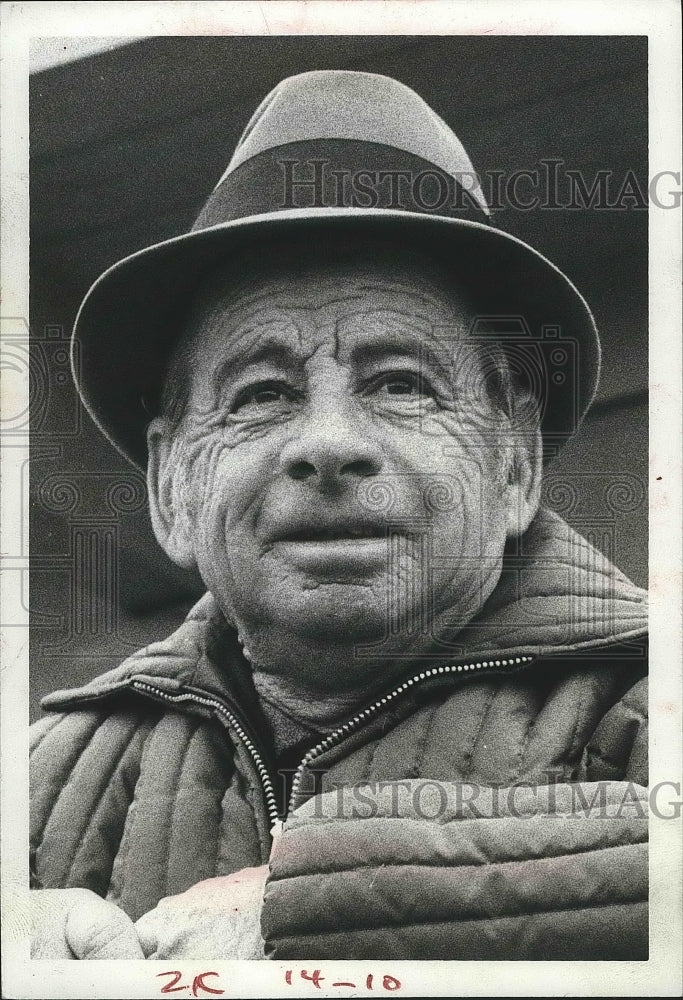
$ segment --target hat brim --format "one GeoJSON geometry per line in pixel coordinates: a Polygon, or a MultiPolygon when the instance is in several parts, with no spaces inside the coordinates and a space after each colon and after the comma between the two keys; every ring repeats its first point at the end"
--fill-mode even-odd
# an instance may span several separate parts
{"type": "Polygon", "coordinates": [[[78,390],[91,417],[114,447],[142,470],[147,466],[146,427],[154,415],[163,376],[189,301],[206,271],[233,262],[238,275],[240,252],[256,241],[268,255],[269,238],[294,239],[304,233],[309,242],[334,231],[396,238],[397,247],[422,245],[453,265],[454,281],[470,289],[487,317],[508,317],[512,329],[500,339],[526,366],[525,353],[542,382],[542,425],[546,459],[551,458],[576,429],[593,399],[599,379],[600,346],[596,325],[587,303],[564,273],[530,245],[500,230],[475,221],[383,209],[307,208],[247,217],[179,236],[146,248],[119,261],[100,276],[87,293],[76,319],[72,340],[72,369],[78,390]]]}

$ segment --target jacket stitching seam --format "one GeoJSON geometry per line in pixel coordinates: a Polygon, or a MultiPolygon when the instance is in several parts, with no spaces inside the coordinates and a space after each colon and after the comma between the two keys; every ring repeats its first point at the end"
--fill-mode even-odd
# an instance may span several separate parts
{"type": "Polygon", "coordinates": [[[520,741],[519,753],[516,761],[511,773],[511,783],[518,779],[522,773],[524,756],[530,740],[532,730],[536,720],[534,716],[530,715],[520,741]]]}
{"type": "MultiPolygon", "coordinates": [[[[129,766],[129,757],[132,761],[132,767],[135,774],[136,785],[140,769],[140,756],[137,744],[143,738],[139,735],[144,728],[144,725],[136,725],[130,738],[126,745],[97,805],[93,810],[89,823],[81,838],[81,844],[72,861],[72,870],[82,851],[87,834],[95,823],[107,790],[111,787],[113,781],[122,777],[125,768],[129,766]]],[[[115,844],[107,874],[106,898],[109,898],[109,893],[111,889],[114,866],[117,858],[126,821],[125,816],[121,826],[121,834],[118,839],[118,846],[115,844]]]]}
{"type": "Polygon", "coordinates": [[[615,908],[629,906],[642,906],[647,904],[648,896],[641,898],[611,902],[603,902],[528,911],[519,911],[493,916],[488,914],[473,916],[461,916],[438,919],[403,921],[399,923],[360,924],[355,923],[351,926],[333,930],[322,930],[315,932],[295,932],[291,934],[268,934],[268,942],[298,938],[313,938],[323,936],[331,937],[336,935],[386,929],[391,930],[402,929],[413,926],[427,926],[449,924],[460,927],[464,924],[486,921],[491,922],[572,912],[615,908]]]}
{"type": "MultiPolygon", "coordinates": [[[[44,844],[45,833],[67,790],[73,780],[73,774],[83,756],[87,751],[95,734],[106,719],[101,713],[95,713],[95,724],[93,729],[90,719],[87,730],[87,740],[78,747],[78,751],[70,766],[66,777],[60,785],[46,815],[39,834],[39,839],[35,845],[36,873],[37,878],[38,853],[44,844]]],[[[70,874],[72,862],[70,862],[66,875],[67,880],[70,874]]],[[[79,735],[79,742],[83,737],[82,731],[79,735]]]]}
{"type": "Polygon", "coordinates": [[[364,780],[369,781],[375,762],[375,756],[380,743],[379,739],[370,742],[368,746],[368,751],[366,754],[366,759],[364,769],[363,769],[365,776],[364,780]]]}
{"type": "MultiPolygon", "coordinates": [[[[128,739],[125,743],[120,753],[116,758],[113,766],[106,775],[100,788],[95,802],[92,806],[88,817],[78,839],[78,845],[71,859],[66,877],[66,885],[70,882],[76,862],[80,856],[88,834],[95,821],[100,806],[129,748],[131,738],[138,726],[134,725],[128,739]]],[[[101,724],[104,726],[111,716],[101,724]]],[[[92,741],[88,745],[89,749],[92,745],[92,741]]]]}
{"type": "Polygon", "coordinates": [[[125,866],[130,846],[130,826],[134,821],[134,805],[136,801],[137,788],[144,765],[147,748],[154,725],[153,720],[144,719],[137,728],[128,747],[132,745],[137,735],[141,733],[142,748],[137,748],[137,765],[135,773],[135,780],[131,797],[126,810],[117,847],[115,851],[109,876],[109,883],[105,899],[116,902],[118,906],[123,895],[125,866]]]}
{"type": "Polygon", "coordinates": [[[463,775],[464,780],[472,773],[474,764],[474,758],[478,742],[484,727],[485,723],[494,701],[500,689],[494,687],[489,696],[484,702],[481,712],[479,722],[472,741],[470,753],[465,756],[466,764],[463,775]]]}
{"type": "Polygon", "coordinates": [[[166,856],[165,863],[165,873],[163,897],[171,895],[169,886],[170,872],[171,849],[176,821],[177,802],[183,786],[183,780],[191,748],[199,728],[201,722],[195,718],[180,715],[180,719],[189,723],[196,723],[189,734],[183,752],[181,763],[177,773],[177,778],[169,811],[165,852],[166,856]]]}
{"type": "MultiPolygon", "coordinates": [[[[425,721],[422,734],[417,743],[414,761],[411,769],[413,773],[412,777],[418,777],[422,764],[426,750],[427,741],[431,733],[436,717],[437,713],[441,706],[441,702],[431,705],[431,710],[426,713],[425,721]]],[[[409,771],[407,776],[411,776],[409,771]]]]}
{"type": "Polygon", "coordinates": [[[64,712],[58,714],[54,717],[47,716],[46,719],[52,723],[51,725],[47,727],[38,740],[30,749],[30,754],[33,755],[42,745],[45,740],[62,721],[66,718],[68,713],[64,712]]]}
{"type": "Polygon", "coordinates": [[[109,890],[106,897],[117,901],[118,906],[124,898],[124,894],[127,888],[126,872],[127,872],[126,864],[130,851],[137,814],[136,804],[138,800],[138,791],[141,778],[145,769],[156,729],[160,720],[150,726],[144,741],[140,758],[137,780],[131,801],[126,812],[123,830],[118,849],[113,862],[109,890]]]}
{"type": "MultiPolygon", "coordinates": [[[[484,822],[491,821],[497,822],[512,819],[547,819],[552,820],[569,818],[576,819],[589,819],[593,818],[591,814],[578,815],[574,812],[566,811],[551,811],[526,812],[518,816],[502,815],[483,817],[477,814],[477,807],[473,805],[473,811],[471,815],[453,816],[446,819],[423,817],[419,818],[394,815],[355,817],[350,816],[320,817],[311,817],[288,826],[285,830],[285,835],[306,827],[314,827],[331,823],[360,823],[395,821],[410,822],[418,824],[431,823],[437,826],[445,826],[452,823],[484,822]]],[[[637,800],[644,808],[648,805],[646,798],[641,798],[637,800]]],[[[603,817],[612,820],[622,820],[621,815],[603,817]]],[[[618,808],[622,804],[615,802],[608,804],[618,808]]]]}
{"type": "Polygon", "coordinates": [[[569,744],[567,756],[567,763],[571,762],[578,754],[581,749],[579,742],[579,731],[582,721],[582,712],[585,700],[585,684],[581,684],[579,687],[574,728],[571,740],[569,744]]]}
{"type": "MultiPolygon", "coordinates": [[[[219,752],[214,758],[216,767],[216,782],[215,789],[217,793],[216,798],[217,817],[215,847],[213,863],[213,876],[218,876],[221,870],[220,868],[223,842],[223,831],[225,815],[224,803],[230,786],[233,772],[227,774],[227,766],[232,763],[232,758],[228,762],[228,754],[224,755],[219,752]]],[[[209,733],[215,733],[212,728],[209,733]]]]}
{"type": "Polygon", "coordinates": [[[567,858],[596,854],[606,851],[614,851],[648,845],[647,832],[643,839],[630,841],[624,844],[611,844],[594,847],[590,846],[572,851],[566,851],[559,854],[548,854],[518,858],[462,864],[461,863],[449,864],[442,862],[416,861],[406,862],[391,861],[368,864],[355,864],[351,867],[338,867],[291,875],[270,875],[269,884],[317,877],[323,875],[348,874],[358,871],[381,870],[387,868],[435,868],[447,870],[459,870],[464,869],[483,870],[518,864],[559,860],[567,858]]]}
{"type": "MultiPolygon", "coordinates": [[[[53,799],[46,813],[40,832],[40,841],[36,845],[36,851],[43,844],[45,832],[55,812],[59,807],[65,793],[73,778],[73,774],[84,754],[87,750],[94,736],[107,717],[104,713],[94,713],[95,719],[93,726],[92,719],[88,718],[87,730],[84,738],[83,731],[77,733],[77,750],[64,778],[59,784],[53,799]]],[[[57,782],[53,780],[51,784],[53,793],[57,782]]],[[[90,716],[90,712],[85,713],[90,716]]]]}

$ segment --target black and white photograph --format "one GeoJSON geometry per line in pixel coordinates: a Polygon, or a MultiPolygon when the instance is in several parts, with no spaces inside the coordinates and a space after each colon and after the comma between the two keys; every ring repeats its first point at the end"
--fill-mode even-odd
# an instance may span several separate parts
{"type": "Polygon", "coordinates": [[[681,985],[680,246],[680,113],[675,111],[680,10],[670,3],[617,5],[534,3],[508,16],[497,4],[422,3],[9,4],[8,29],[24,28],[24,75],[5,73],[2,102],[11,109],[4,148],[2,366],[3,582],[3,815],[6,997],[233,996],[674,995],[681,985]]]}

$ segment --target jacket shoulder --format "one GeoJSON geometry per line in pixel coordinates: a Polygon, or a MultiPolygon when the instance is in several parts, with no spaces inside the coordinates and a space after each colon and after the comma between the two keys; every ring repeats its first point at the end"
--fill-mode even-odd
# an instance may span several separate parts
{"type": "Polygon", "coordinates": [[[52,712],[70,711],[126,692],[133,677],[151,677],[158,686],[175,690],[179,684],[193,680],[197,666],[205,652],[205,646],[217,613],[216,607],[209,593],[198,602],[178,628],[166,638],[143,647],[129,656],[113,669],[95,676],[88,682],[78,687],[54,691],[43,698],[40,705],[43,709],[52,712]]]}

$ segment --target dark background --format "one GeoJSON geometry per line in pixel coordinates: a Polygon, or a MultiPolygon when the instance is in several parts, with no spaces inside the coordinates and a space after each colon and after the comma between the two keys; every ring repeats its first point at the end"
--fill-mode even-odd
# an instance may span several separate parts
{"type": "MultiPolygon", "coordinates": [[[[153,38],[33,75],[30,90],[31,210],[31,391],[32,453],[30,493],[31,573],[31,711],[47,690],[80,682],[118,662],[138,646],[168,633],[202,589],[196,580],[173,568],[156,544],[148,524],[142,480],[109,445],[80,408],[63,352],[81,299],[98,274],[122,256],[187,229],[226,166],[240,134],[258,103],[283,77],[312,68],[356,69],[389,74],[414,88],[458,134],[478,171],[537,169],[542,158],[557,157],[591,181],[598,169],[611,169],[618,181],[632,169],[645,189],[647,178],[647,39],[630,37],[174,37],[153,38]]],[[[647,580],[647,212],[634,209],[520,212],[508,208],[496,214],[495,223],[537,247],[567,273],[590,303],[602,335],[604,374],[598,398],[581,431],[549,469],[545,498],[642,586],[647,580]],[[616,509],[605,500],[606,489],[614,484],[623,491],[616,509]]]]}

